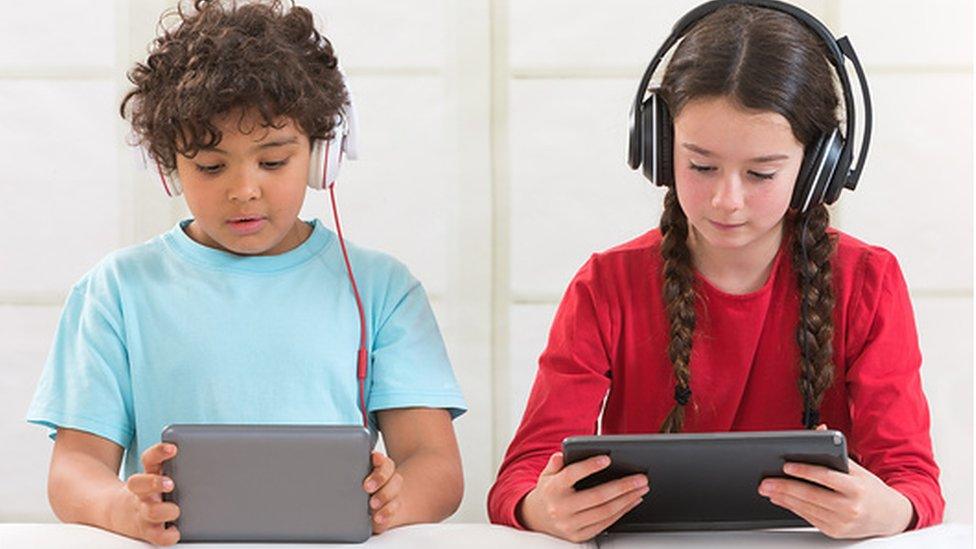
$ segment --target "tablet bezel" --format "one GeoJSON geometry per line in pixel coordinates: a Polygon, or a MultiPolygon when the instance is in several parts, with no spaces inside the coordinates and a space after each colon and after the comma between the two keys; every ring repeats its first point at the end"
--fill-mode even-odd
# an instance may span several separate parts
{"type": "Polygon", "coordinates": [[[848,472],[846,440],[842,432],[834,430],[781,431],[582,436],[569,437],[562,441],[565,465],[598,455],[610,455],[612,462],[608,468],[577,482],[576,489],[584,489],[606,481],[639,472],[648,473],[650,489],[643,502],[625,515],[606,531],[613,532],[687,530],[735,530],[786,527],[810,527],[809,523],[793,513],[770,502],[756,491],[761,480],[768,477],[786,477],[781,467],[787,460],[823,465],[842,472],[848,472]]]}
{"type": "Polygon", "coordinates": [[[174,480],[177,488],[163,498],[180,506],[182,516],[175,522],[180,531],[182,541],[292,542],[363,542],[372,534],[368,497],[361,484],[371,469],[371,435],[364,427],[356,425],[258,425],[236,424],[173,424],[163,429],[161,440],[178,446],[178,455],[164,463],[163,472],[174,480]]]}

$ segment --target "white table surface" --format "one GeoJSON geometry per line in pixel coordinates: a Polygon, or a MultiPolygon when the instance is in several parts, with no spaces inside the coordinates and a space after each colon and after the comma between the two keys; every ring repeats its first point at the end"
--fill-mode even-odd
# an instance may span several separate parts
{"type": "MultiPolygon", "coordinates": [[[[540,534],[520,531],[498,525],[449,523],[405,526],[373,537],[364,544],[179,544],[194,549],[302,549],[317,548],[336,549],[364,547],[370,549],[396,548],[527,549],[593,549],[602,548],[625,549],[641,547],[758,547],[762,548],[849,547],[952,549],[973,547],[972,526],[952,523],[890,537],[857,541],[832,540],[813,530],[623,534],[603,536],[587,544],[575,544],[540,534]]],[[[146,549],[151,545],[95,528],[81,525],[0,523],[0,549],[146,549]]]]}

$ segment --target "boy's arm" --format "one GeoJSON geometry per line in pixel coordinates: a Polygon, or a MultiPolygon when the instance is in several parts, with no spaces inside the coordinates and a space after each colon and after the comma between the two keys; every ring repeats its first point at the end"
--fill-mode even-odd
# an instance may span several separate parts
{"type": "Polygon", "coordinates": [[[403,408],[377,411],[377,418],[388,454],[395,464],[396,471],[403,478],[399,497],[402,502],[386,528],[405,524],[438,522],[453,514],[459,506],[463,493],[463,477],[460,455],[449,411],[442,409],[418,408],[403,408]]]}
{"type": "MultiPolygon", "coordinates": [[[[86,432],[63,428],[58,430],[51,461],[48,482],[48,497],[52,509],[61,522],[88,524],[131,537],[143,539],[159,545],[172,545],[180,537],[175,528],[164,528],[162,524],[153,529],[142,516],[143,499],[155,499],[154,493],[163,491],[149,475],[134,475],[127,484],[119,479],[118,472],[124,450],[114,442],[86,432]],[[145,493],[141,499],[137,493],[145,493]]],[[[169,514],[171,503],[161,503],[161,498],[151,511],[169,514]]],[[[144,464],[152,451],[158,451],[154,446],[143,457],[144,464]]],[[[161,523],[172,518],[159,516],[161,523]]]]}

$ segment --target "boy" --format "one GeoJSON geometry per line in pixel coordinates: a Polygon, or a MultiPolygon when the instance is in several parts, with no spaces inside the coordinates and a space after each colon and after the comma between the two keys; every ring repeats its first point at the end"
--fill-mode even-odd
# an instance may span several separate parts
{"type": "MultiPolygon", "coordinates": [[[[171,185],[177,181],[193,217],[146,243],[112,253],[76,283],[67,300],[53,345],[27,419],[55,430],[48,490],[52,509],[62,521],[90,524],[163,546],[178,542],[180,532],[164,525],[180,515],[176,504],[161,501],[174,483],[162,475],[162,463],[174,456],[177,448],[159,443],[162,428],[169,423],[361,423],[356,365],[361,326],[337,237],[318,222],[298,219],[309,177],[312,143],[332,136],[348,98],[330,43],[315,30],[310,12],[275,1],[238,6],[198,0],[191,11],[179,10],[180,24],[156,39],[146,63],[137,65],[129,76],[133,84],[120,109],[171,185]],[[124,457],[124,482],[117,476],[124,457]]],[[[443,520],[457,509],[463,490],[460,457],[451,421],[466,409],[424,290],[403,265],[386,255],[352,246],[348,253],[363,302],[370,361],[365,400],[372,427],[381,430],[389,456],[372,453],[373,472],[365,479],[376,534],[396,525],[443,520]]]]}

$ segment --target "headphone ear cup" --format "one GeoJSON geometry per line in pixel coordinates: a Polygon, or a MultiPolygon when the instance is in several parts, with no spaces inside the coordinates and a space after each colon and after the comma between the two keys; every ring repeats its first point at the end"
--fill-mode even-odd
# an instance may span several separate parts
{"type": "Polygon", "coordinates": [[[629,128],[627,158],[627,162],[629,167],[636,170],[640,167],[642,160],[642,128],[641,124],[642,114],[641,104],[635,103],[631,108],[629,116],[629,128]]]}
{"type": "Polygon", "coordinates": [[[812,187],[813,183],[810,179],[815,166],[820,164],[822,157],[821,153],[826,142],[829,138],[829,134],[822,134],[807,146],[804,152],[804,156],[798,174],[791,199],[790,209],[801,210],[812,187]]]}
{"type": "Polygon", "coordinates": [[[307,184],[309,188],[320,191],[323,187],[325,149],[327,145],[327,140],[317,139],[313,141],[309,161],[309,168],[307,184]]]}
{"type": "Polygon", "coordinates": [[[658,114],[657,118],[659,142],[658,159],[659,168],[657,185],[661,186],[671,186],[675,184],[673,165],[673,122],[668,108],[663,98],[659,98],[657,102],[658,114]]]}
{"type": "Polygon", "coordinates": [[[655,93],[651,93],[649,97],[643,102],[641,110],[641,144],[642,172],[647,180],[656,185],[658,180],[658,148],[656,131],[657,123],[656,118],[657,116],[656,97],[655,93]]]}
{"type": "Polygon", "coordinates": [[[315,190],[327,189],[334,183],[338,175],[341,162],[342,146],[342,135],[336,130],[337,137],[327,140],[320,139],[314,140],[309,162],[309,170],[307,186],[315,190]]]}
{"type": "Polygon", "coordinates": [[[852,159],[851,155],[852,151],[846,147],[846,139],[838,133],[838,157],[828,184],[824,192],[822,201],[826,204],[832,204],[837,200],[847,181],[852,159]]]}
{"type": "Polygon", "coordinates": [[[791,200],[791,208],[798,210],[802,213],[823,202],[825,194],[829,185],[836,173],[844,143],[838,128],[834,128],[831,132],[822,135],[805,154],[791,200]]]}

